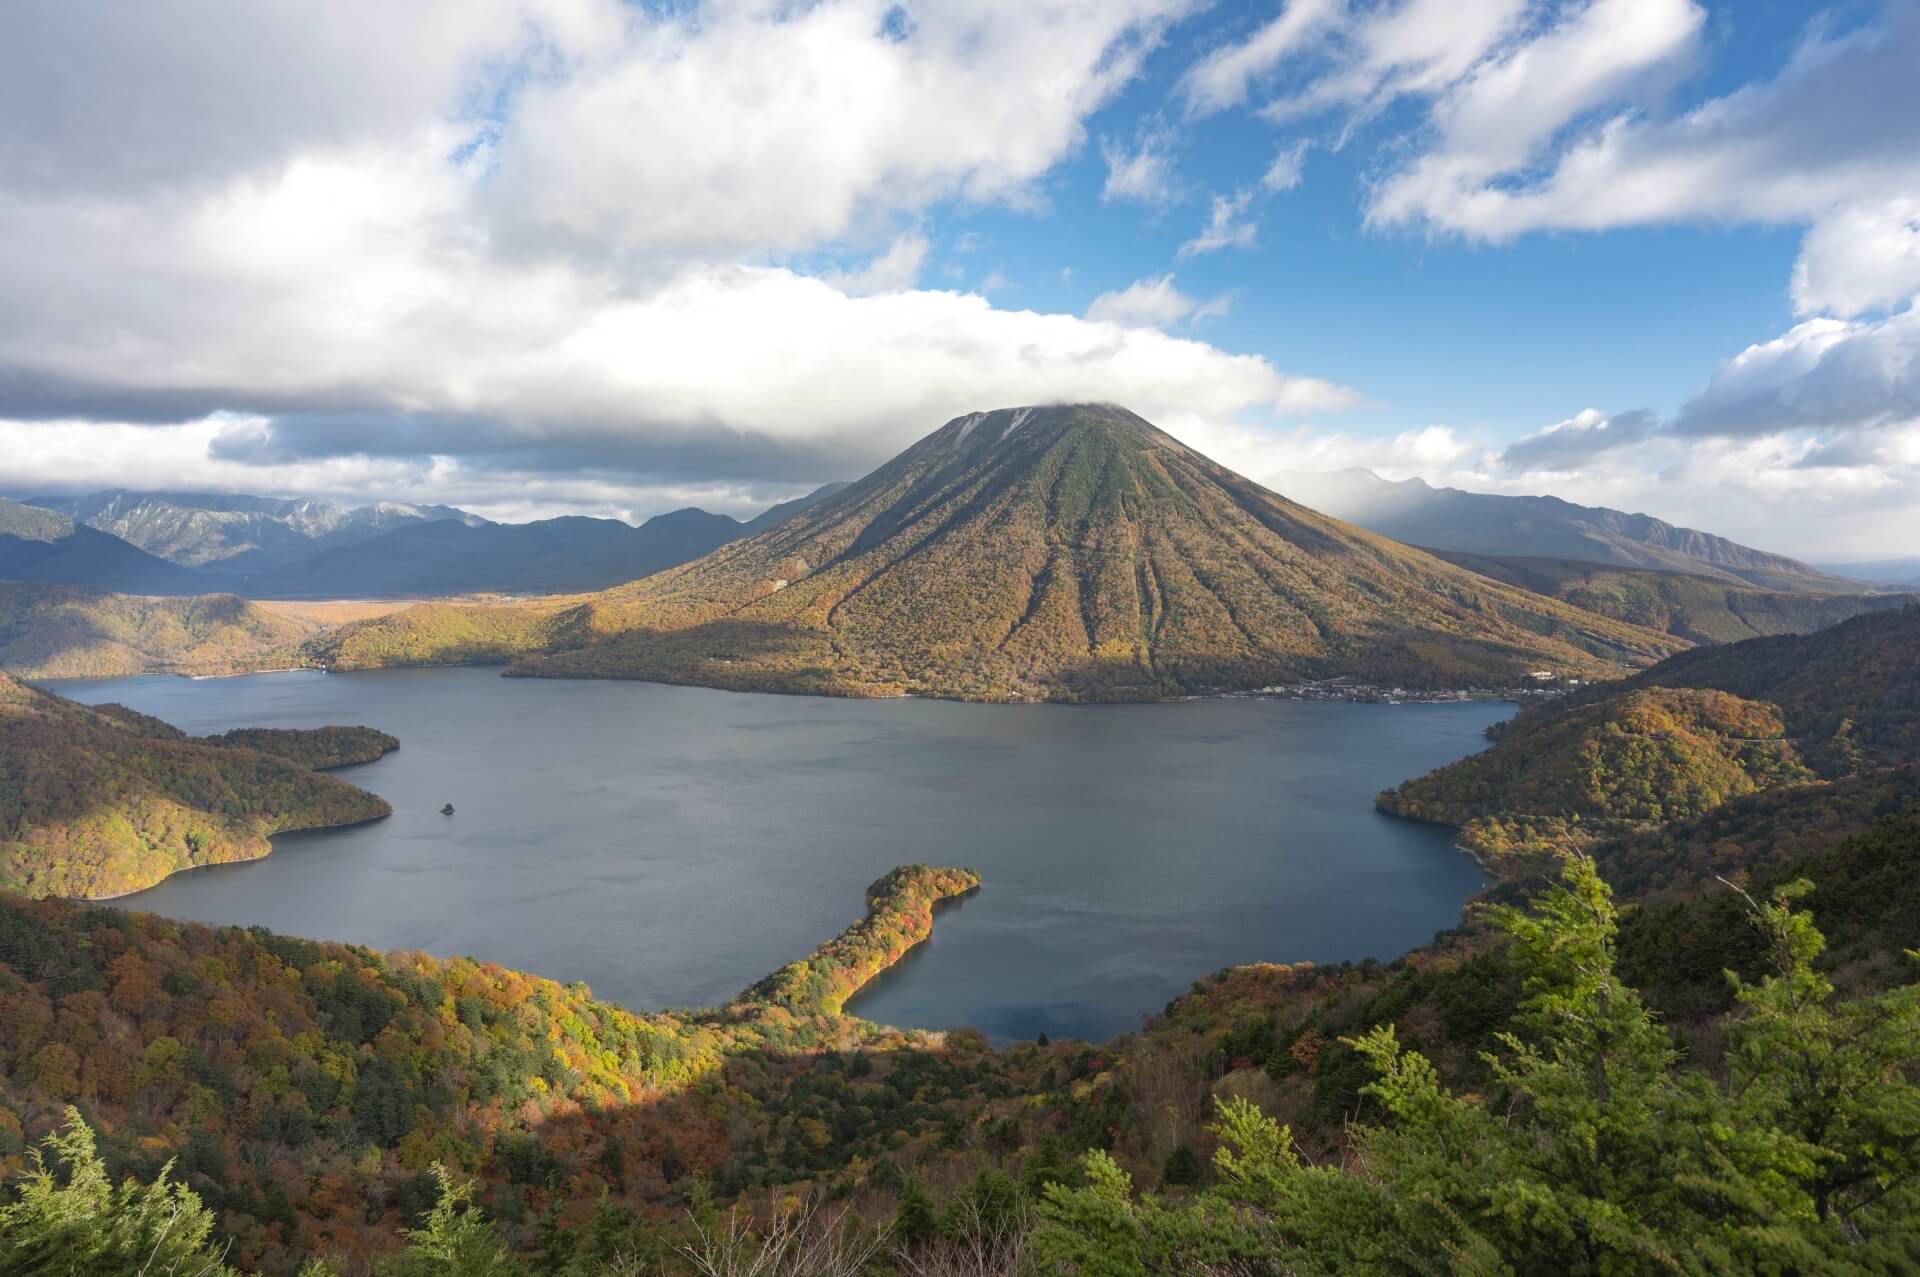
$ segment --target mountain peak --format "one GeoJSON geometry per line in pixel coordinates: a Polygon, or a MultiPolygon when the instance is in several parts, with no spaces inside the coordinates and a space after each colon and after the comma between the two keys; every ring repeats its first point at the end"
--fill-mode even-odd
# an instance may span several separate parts
{"type": "Polygon", "coordinates": [[[755,536],[598,597],[581,638],[518,666],[526,674],[618,675],[729,686],[867,694],[910,692],[981,699],[1133,699],[1350,674],[1411,686],[1512,685],[1534,668],[1598,674],[1672,649],[1677,641],[1493,582],[1300,507],[1217,464],[1117,404],[1015,406],[958,416],[845,490],[755,536]]]}

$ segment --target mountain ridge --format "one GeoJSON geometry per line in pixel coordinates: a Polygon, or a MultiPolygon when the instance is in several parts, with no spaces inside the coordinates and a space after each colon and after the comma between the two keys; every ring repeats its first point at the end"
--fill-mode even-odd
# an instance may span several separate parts
{"type": "Polygon", "coordinates": [[[1649,515],[1576,504],[1557,497],[1481,493],[1430,485],[1420,478],[1390,481],[1361,466],[1326,472],[1286,472],[1272,477],[1272,486],[1330,514],[1409,544],[1442,551],[1568,559],[1683,572],[1764,588],[1819,593],[1857,593],[1860,583],[1833,577],[1793,558],[1747,547],[1717,535],[1671,524],[1649,515]]]}
{"type": "MultiPolygon", "coordinates": [[[[1582,675],[1616,674],[1685,643],[1516,590],[1299,506],[1226,469],[1122,407],[1080,404],[1003,409],[955,418],[856,483],[774,528],[667,571],[588,597],[561,647],[525,654],[508,672],[521,675],[635,677],[748,689],[887,696],[906,692],[973,699],[1144,699],[1354,673],[1414,686],[1510,686],[1541,666],[1582,675]]],[[[405,627],[406,612],[365,626],[405,627]]],[[[429,660],[431,643],[398,645],[429,660]]]]}

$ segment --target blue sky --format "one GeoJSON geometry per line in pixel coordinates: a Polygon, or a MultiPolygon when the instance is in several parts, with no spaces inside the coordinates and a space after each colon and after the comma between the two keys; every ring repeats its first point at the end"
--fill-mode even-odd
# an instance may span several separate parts
{"type": "Polygon", "coordinates": [[[1353,465],[1491,492],[1544,492],[1652,513],[1791,554],[1858,558],[1920,553],[1920,76],[1920,0],[1262,0],[721,0],[647,8],[606,0],[354,0],[291,11],[153,3],[98,24],[66,4],[29,0],[0,15],[0,490],[165,486],[457,503],[504,519],[582,512],[635,519],[688,503],[742,514],[827,479],[853,477],[959,412],[1042,399],[1115,399],[1258,480],[1353,465]]]}

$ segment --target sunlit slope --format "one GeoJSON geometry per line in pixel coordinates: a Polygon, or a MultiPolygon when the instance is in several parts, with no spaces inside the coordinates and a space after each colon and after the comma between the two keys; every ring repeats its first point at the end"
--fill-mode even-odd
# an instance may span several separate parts
{"type": "Polygon", "coordinates": [[[513,674],[634,677],[735,687],[862,694],[918,693],[975,698],[1134,699],[1338,674],[1421,687],[1509,684],[1535,669],[1591,675],[1615,673],[1685,646],[1684,642],[1498,583],[1301,507],[1216,464],[1130,412],[1110,405],[1006,409],[958,418],[838,495],[774,529],[672,570],[594,596],[578,639],[522,658],[513,674]]]}

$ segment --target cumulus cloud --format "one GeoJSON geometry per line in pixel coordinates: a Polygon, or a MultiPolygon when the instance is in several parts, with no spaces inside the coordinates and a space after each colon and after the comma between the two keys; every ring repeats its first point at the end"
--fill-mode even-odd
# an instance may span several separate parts
{"type": "Polygon", "coordinates": [[[1844,206],[1821,218],[1806,236],[1792,276],[1791,290],[1797,312],[1802,315],[1826,312],[1848,317],[1906,302],[1920,292],[1920,198],[1901,196],[1870,203],[1844,206]]]}
{"type": "Polygon", "coordinates": [[[1590,408],[1513,443],[1501,453],[1500,462],[1506,469],[1527,472],[1576,470],[1592,462],[1596,456],[1644,442],[1657,432],[1661,424],[1650,410],[1638,409],[1609,416],[1590,408]]]}
{"type": "Polygon", "coordinates": [[[1776,339],[1749,347],[1717,368],[1705,389],[1683,407],[1674,428],[1688,435],[1757,436],[1796,430],[1839,431],[1876,429],[1920,420],[1920,307],[1911,306],[1879,320],[1848,321],[1826,317],[1807,320],[1776,339]]]}
{"type": "Polygon", "coordinates": [[[915,5],[902,23],[885,0],[848,0],[796,7],[730,0],[686,10],[626,8],[608,45],[575,49],[555,74],[533,76],[515,92],[510,120],[492,147],[495,167],[488,193],[498,225],[517,243],[589,253],[711,255],[798,249],[835,238],[870,220],[949,197],[979,202],[1017,197],[1083,140],[1086,119],[1132,77],[1166,21],[1187,9],[1188,0],[944,0],[915,5]]]}
{"type": "Polygon", "coordinates": [[[1182,259],[1227,248],[1251,248],[1257,240],[1257,222],[1245,218],[1252,195],[1251,190],[1242,190],[1231,196],[1217,195],[1212,197],[1208,222],[1197,235],[1180,246],[1177,256],[1182,259]]]}
{"type": "MultiPolygon", "coordinates": [[[[921,216],[933,202],[1032,201],[1032,184],[1084,144],[1087,118],[1136,74],[1142,56],[1192,0],[932,0],[906,11],[872,0],[781,7],[741,0],[659,10],[595,0],[493,0],[412,7],[404,15],[349,0],[267,21],[237,2],[185,14],[164,3],[98,31],[69,6],[30,3],[11,14],[0,56],[0,430],[12,484],[54,484],[63,468],[87,481],[415,495],[432,490],[492,510],[579,501],[596,510],[707,494],[724,509],[792,495],[793,485],[854,476],[954,414],[1013,402],[1114,398],[1189,433],[1351,392],[1146,326],[996,307],[983,295],[1008,283],[996,269],[972,293],[919,287],[930,250],[921,216]],[[796,262],[844,260],[880,245],[858,264],[809,277],[796,262]],[[124,477],[82,463],[104,452],[127,461],[124,477]]],[[[1223,299],[1183,303],[1187,321],[1222,312],[1223,299]]]]}

